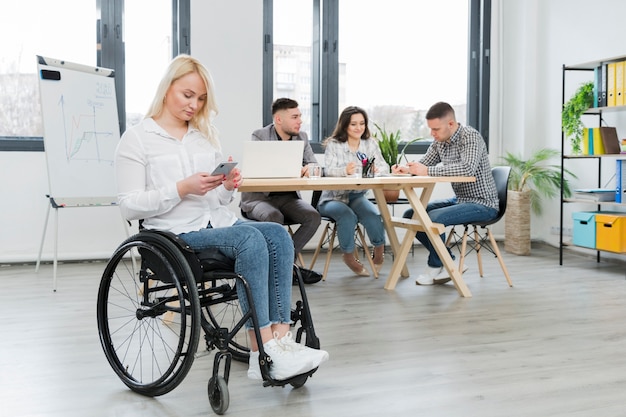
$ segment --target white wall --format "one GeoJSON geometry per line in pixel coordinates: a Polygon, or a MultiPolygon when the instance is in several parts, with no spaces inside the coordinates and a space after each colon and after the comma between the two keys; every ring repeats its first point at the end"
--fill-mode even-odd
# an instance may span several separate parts
{"type": "MultiPolygon", "coordinates": [[[[46,213],[50,204],[45,196],[49,190],[45,154],[41,152],[0,152],[0,168],[1,172],[0,193],[4,198],[0,220],[0,262],[32,262],[36,260],[44,228],[46,213]]],[[[126,231],[118,207],[107,207],[67,208],[58,210],[58,241],[59,259],[76,260],[98,258],[103,259],[108,257],[119,243],[126,237],[126,231]]],[[[55,211],[51,209],[42,259],[49,260],[53,259],[55,211]]]]}
{"type": "MultiPolygon", "coordinates": [[[[492,164],[501,163],[499,158],[506,150],[527,155],[534,149],[545,146],[560,149],[561,69],[563,64],[572,64],[626,54],[622,38],[622,16],[626,16],[626,2],[619,0],[597,0],[591,3],[584,0],[497,0],[493,2],[491,139],[492,164]]],[[[251,131],[262,126],[262,1],[211,2],[192,0],[191,5],[192,21],[191,52],[209,68],[214,78],[220,113],[216,120],[225,154],[241,161],[241,142],[248,139],[251,131]]],[[[0,191],[4,199],[0,224],[0,262],[32,262],[36,260],[48,203],[44,196],[47,191],[47,174],[44,153],[0,152],[0,191]]],[[[106,259],[126,235],[117,208],[59,209],[59,259],[106,259]]],[[[559,223],[559,204],[557,199],[544,203],[545,212],[542,217],[533,217],[532,238],[556,244],[559,236],[549,235],[550,227],[559,223]]],[[[52,216],[42,258],[52,260],[52,216]]],[[[585,176],[585,167],[577,167],[579,176],[585,176]]],[[[626,122],[620,135],[626,137],[626,122]]]]}

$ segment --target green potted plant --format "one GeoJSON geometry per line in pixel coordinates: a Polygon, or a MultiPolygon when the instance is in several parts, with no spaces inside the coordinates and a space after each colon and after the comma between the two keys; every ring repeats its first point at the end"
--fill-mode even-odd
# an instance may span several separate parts
{"type": "Polygon", "coordinates": [[[423,140],[425,138],[416,138],[406,142],[402,142],[400,138],[401,136],[399,130],[393,132],[389,132],[383,127],[381,128],[378,124],[373,123],[377,130],[373,135],[377,140],[383,158],[387,163],[391,169],[392,165],[400,164],[403,157],[405,157],[405,153],[408,146],[419,140],[423,140]],[[401,151],[397,151],[401,143],[405,143],[401,151]]]}
{"type": "Polygon", "coordinates": [[[380,127],[377,123],[373,123],[377,130],[373,135],[377,140],[382,156],[385,161],[390,167],[398,163],[398,147],[400,139],[400,131],[391,132],[387,131],[385,127],[380,127]]]}
{"type": "MultiPolygon", "coordinates": [[[[548,164],[547,160],[560,156],[560,151],[545,148],[535,151],[526,161],[517,155],[508,152],[503,158],[507,165],[512,168],[509,176],[507,206],[505,218],[505,251],[520,255],[530,255],[530,217],[531,211],[536,214],[540,214],[542,210],[541,203],[542,198],[553,198],[559,195],[562,183],[564,197],[571,197],[571,189],[566,178],[561,181],[561,165],[548,164]]],[[[574,174],[565,168],[563,172],[575,179],[574,174]]]]}
{"type": "Polygon", "coordinates": [[[588,82],[580,85],[579,87],[569,100],[563,105],[562,114],[562,129],[566,138],[569,138],[573,154],[581,154],[582,150],[581,146],[584,126],[580,117],[594,104],[594,82],[588,82]]]}
{"type": "MultiPolygon", "coordinates": [[[[398,151],[399,144],[401,143],[400,135],[400,129],[393,132],[387,131],[385,127],[380,127],[377,123],[373,123],[377,130],[373,135],[377,140],[383,158],[388,165],[390,172],[392,166],[400,163],[402,157],[404,157],[407,146],[424,138],[417,138],[405,143],[401,151],[398,151]]],[[[399,197],[400,190],[384,190],[386,198],[388,202],[395,202],[399,197]]]]}

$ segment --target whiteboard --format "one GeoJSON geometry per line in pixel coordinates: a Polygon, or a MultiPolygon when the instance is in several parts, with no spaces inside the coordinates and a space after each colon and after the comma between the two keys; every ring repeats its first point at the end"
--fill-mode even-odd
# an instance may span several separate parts
{"type": "Polygon", "coordinates": [[[114,70],[87,66],[47,57],[37,56],[38,73],[44,133],[44,144],[47,164],[50,195],[58,205],[65,206],[100,205],[116,204],[117,198],[114,168],[114,155],[120,136],[115,87],[114,70]]]}

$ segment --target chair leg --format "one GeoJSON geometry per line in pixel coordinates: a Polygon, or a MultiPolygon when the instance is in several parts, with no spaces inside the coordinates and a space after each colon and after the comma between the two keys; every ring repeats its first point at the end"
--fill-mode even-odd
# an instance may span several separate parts
{"type": "Polygon", "coordinates": [[[482,262],[481,245],[481,238],[479,232],[478,234],[477,226],[474,226],[474,241],[476,242],[476,246],[475,248],[477,256],[477,260],[479,269],[479,276],[483,278],[483,266],[482,262]]]}
{"type": "Polygon", "coordinates": [[[333,248],[334,246],[334,242],[336,235],[336,224],[332,222],[332,229],[329,241],[329,245],[326,257],[326,260],[323,272],[322,280],[326,280],[327,273],[331,262],[333,248]]]}
{"type": "Polygon", "coordinates": [[[510,287],[514,286],[513,285],[507,269],[503,260],[500,253],[499,248],[490,230],[488,229],[487,228],[487,232],[493,249],[499,262],[503,272],[510,287]]]}
{"type": "MultiPolygon", "coordinates": [[[[380,277],[375,267],[371,253],[366,242],[364,234],[360,226],[357,225],[356,231],[359,239],[363,248],[365,255],[373,272],[375,278],[380,277]]],[[[358,252],[355,246],[355,255],[358,260],[358,252]]]]}
{"type": "Polygon", "coordinates": [[[463,269],[465,256],[467,248],[468,231],[468,227],[466,225],[463,234],[461,248],[460,252],[459,267],[458,267],[460,272],[462,273],[463,269]]]}
{"type": "Polygon", "coordinates": [[[449,233],[445,242],[445,246],[449,248],[450,248],[451,241],[453,237],[455,234],[455,226],[452,226],[452,227],[449,233]]]}
{"type": "Polygon", "coordinates": [[[323,245],[328,235],[330,225],[328,222],[325,226],[318,244],[313,255],[313,256],[309,269],[313,270],[317,259],[323,245]]]}

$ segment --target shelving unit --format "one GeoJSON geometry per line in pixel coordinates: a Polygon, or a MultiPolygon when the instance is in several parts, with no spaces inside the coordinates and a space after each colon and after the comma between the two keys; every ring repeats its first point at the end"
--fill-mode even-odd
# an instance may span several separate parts
{"type": "MultiPolygon", "coordinates": [[[[615,161],[619,159],[626,159],[626,154],[579,155],[570,155],[566,154],[566,137],[562,131],[561,136],[561,173],[560,208],[559,247],[559,265],[563,265],[563,251],[566,246],[575,246],[573,243],[564,241],[564,208],[565,204],[572,203],[585,204],[591,206],[595,206],[595,211],[605,211],[617,208],[620,212],[622,208],[626,208],[626,203],[606,202],[599,202],[587,200],[571,198],[565,198],[563,191],[564,171],[567,162],[573,160],[586,160],[595,161],[597,168],[597,187],[602,188],[602,161],[610,160],[615,167],[615,161]]],[[[563,65],[562,82],[562,106],[566,101],[565,93],[567,85],[567,74],[574,72],[589,72],[592,80],[594,75],[594,69],[601,65],[626,60],[626,56],[621,56],[595,61],[569,66],[563,65]]],[[[602,121],[602,115],[606,113],[619,112],[624,112],[626,115],[626,105],[616,106],[594,107],[588,110],[584,115],[597,115],[598,121],[597,121],[599,127],[602,121]]],[[[600,260],[600,254],[604,251],[596,249],[596,258],[598,263],[600,260]]]]}

